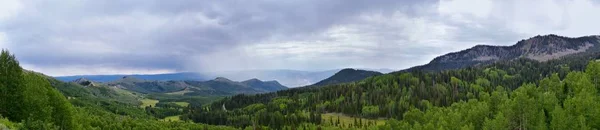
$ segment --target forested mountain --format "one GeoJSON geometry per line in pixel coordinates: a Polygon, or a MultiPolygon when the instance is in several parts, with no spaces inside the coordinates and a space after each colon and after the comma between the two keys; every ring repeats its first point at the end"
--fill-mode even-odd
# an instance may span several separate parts
{"type": "MultiPolygon", "coordinates": [[[[109,82],[121,79],[123,77],[134,77],[138,79],[146,80],[169,81],[178,81],[187,80],[204,81],[212,79],[216,77],[226,77],[233,80],[239,81],[251,79],[275,80],[284,86],[291,87],[300,87],[314,84],[331,76],[343,69],[331,69],[333,70],[315,71],[285,70],[254,70],[236,71],[214,72],[205,72],[203,73],[189,72],[162,74],[136,75],[90,75],[68,76],[64,76],[54,77],[65,82],[68,82],[82,78],[95,82],[109,82]]],[[[389,69],[372,69],[364,68],[360,70],[367,70],[387,73],[394,71],[389,69]]]]}
{"type": "Polygon", "coordinates": [[[156,74],[140,75],[142,74],[134,75],[86,75],[68,76],[64,76],[54,77],[64,82],[68,82],[82,78],[95,82],[109,82],[113,81],[118,80],[124,77],[134,77],[138,79],[147,80],[169,81],[170,80],[197,80],[202,81],[210,79],[209,76],[204,75],[199,73],[188,72],[185,72],[181,73],[176,73],[160,74],[156,74]]]}
{"type": "Polygon", "coordinates": [[[96,86],[96,84],[98,84],[93,81],[89,80],[85,78],[81,78],[77,79],[70,82],[76,83],[83,86],[96,86]]]}
{"type": "MultiPolygon", "coordinates": [[[[296,88],[277,92],[253,95],[237,95],[217,101],[208,106],[192,108],[183,118],[187,120],[209,124],[234,126],[241,128],[258,125],[278,129],[299,129],[320,127],[326,129],[434,129],[440,128],[452,129],[599,129],[600,106],[598,93],[600,72],[599,53],[589,49],[584,53],[576,53],[546,60],[529,57],[524,57],[497,61],[461,69],[431,72],[422,70],[415,70],[408,72],[397,72],[373,77],[357,82],[319,87],[296,88]],[[373,121],[384,118],[386,123],[382,124],[373,121]],[[343,121],[349,118],[355,122],[343,121]]],[[[527,53],[531,55],[538,53],[527,53]]]]}
{"type": "Polygon", "coordinates": [[[279,82],[275,81],[262,81],[258,79],[254,78],[254,79],[247,80],[242,82],[241,83],[249,86],[256,89],[260,89],[268,92],[272,92],[282,90],[288,89],[288,88],[280,84],[279,82]]]}
{"type": "Polygon", "coordinates": [[[396,129],[487,129],[494,130],[519,129],[600,129],[600,59],[600,52],[597,47],[598,42],[592,43],[597,37],[568,38],[552,35],[534,37],[509,47],[482,47],[487,49],[469,49],[463,53],[454,53],[436,58],[431,62],[443,66],[452,63],[466,62],[470,65],[453,68],[422,68],[385,74],[351,69],[342,70],[318,87],[306,87],[287,89],[277,82],[254,79],[238,82],[221,77],[206,81],[154,81],[125,77],[113,82],[97,83],[83,78],[67,83],[38,73],[22,70],[14,57],[4,50],[0,56],[0,128],[23,129],[312,129],[379,129],[383,130],[396,129]],[[470,64],[474,55],[489,55],[493,54],[501,58],[470,64]],[[525,52],[490,53],[495,49],[520,50],[525,52]],[[184,121],[159,121],[173,117],[184,121]],[[519,54],[514,56],[505,53],[519,54]],[[234,95],[229,97],[219,96],[234,95]]]}
{"type": "Polygon", "coordinates": [[[164,81],[148,80],[144,80],[136,78],[132,76],[125,76],[118,80],[107,82],[106,85],[110,86],[114,86],[119,88],[123,88],[129,90],[142,93],[167,93],[172,92],[181,91],[188,87],[193,87],[181,81],[164,81]]]}
{"type": "MultiPolygon", "coordinates": [[[[68,76],[60,76],[56,78],[65,82],[73,81],[80,78],[84,78],[96,82],[109,82],[121,79],[123,77],[133,77],[144,80],[170,81],[173,80],[178,81],[187,80],[204,81],[212,79],[218,77],[226,77],[233,80],[239,81],[251,79],[276,80],[285,86],[292,87],[298,87],[313,84],[330,76],[339,71],[341,69],[333,69],[335,70],[315,71],[285,70],[255,70],[235,71],[213,72],[202,72],[204,73],[190,72],[163,74],[135,75],[90,75],[68,76]]],[[[382,70],[389,71],[389,70],[382,69],[382,70]]]]}
{"type": "MultiPolygon", "coordinates": [[[[137,95],[123,91],[117,88],[111,88],[104,86],[82,86],[77,83],[65,83],[39,73],[23,70],[20,66],[18,61],[8,51],[2,50],[0,57],[0,129],[51,130],[80,130],[103,129],[154,129],[158,130],[167,129],[234,129],[229,127],[214,126],[192,123],[159,121],[149,112],[138,106],[140,102],[137,95]]],[[[86,81],[79,80],[81,84],[86,81]]]]}
{"type": "Polygon", "coordinates": [[[146,80],[138,79],[132,76],[127,76],[118,80],[106,83],[104,83],[108,86],[112,86],[129,90],[141,93],[169,93],[183,91],[190,91],[185,94],[196,95],[201,95],[205,94],[205,96],[216,95],[250,94],[270,92],[286,89],[288,88],[280,84],[276,81],[271,81],[265,82],[255,79],[242,82],[236,82],[222,77],[218,77],[212,80],[204,81],[195,81],[191,80],[185,81],[166,81],[146,80]]]}
{"type": "Polygon", "coordinates": [[[318,82],[312,85],[313,86],[319,86],[332,85],[336,84],[352,82],[362,80],[369,77],[373,76],[382,75],[382,73],[373,71],[362,70],[349,68],[345,68],[347,69],[343,69],[332,76],[328,78],[318,82]]]}
{"type": "Polygon", "coordinates": [[[428,71],[439,71],[443,70],[464,68],[475,65],[485,65],[505,60],[512,60],[520,58],[525,58],[540,61],[546,61],[559,58],[565,56],[575,54],[600,52],[600,36],[588,36],[573,38],[566,37],[550,34],[551,35],[537,36],[517,42],[517,44],[510,46],[499,46],[479,45],[462,51],[451,53],[435,58],[428,64],[411,68],[403,71],[423,70],[428,71]]]}

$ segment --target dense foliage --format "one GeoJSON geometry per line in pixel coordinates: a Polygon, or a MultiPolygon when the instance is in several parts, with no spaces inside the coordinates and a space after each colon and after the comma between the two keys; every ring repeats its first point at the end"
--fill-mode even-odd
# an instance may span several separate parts
{"type": "Polygon", "coordinates": [[[3,50],[0,56],[0,115],[6,116],[10,120],[19,122],[22,121],[26,124],[26,128],[35,129],[48,129],[52,128],[69,129],[77,129],[74,118],[74,107],[68,102],[66,98],[55,89],[43,78],[32,72],[23,72],[18,62],[13,55],[10,55],[8,51],[3,50]]]}
{"type": "MultiPolygon", "coordinates": [[[[15,57],[8,52],[3,50],[0,56],[0,129],[8,128],[11,129],[30,129],[34,130],[47,129],[53,129],[76,130],[83,129],[87,130],[102,129],[141,129],[145,130],[182,129],[233,129],[233,128],[221,126],[214,126],[185,122],[172,122],[160,121],[151,114],[140,107],[135,95],[122,92],[116,89],[101,87],[85,87],[70,83],[61,82],[49,77],[33,72],[23,71],[15,57]]],[[[178,112],[181,113],[183,108],[178,106],[178,112]]]]}
{"type": "Polygon", "coordinates": [[[14,56],[3,50],[0,59],[0,128],[23,129],[187,129],[383,129],[502,129],[600,129],[600,99],[598,91],[600,87],[600,62],[596,61],[599,54],[582,54],[544,62],[522,59],[498,62],[490,65],[438,72],[413,71],[392,73],[373,77],[357,82],[319,87],[310,87],[291,89],[270,93],[250,95],[236,95],[219,100],[207,105],[201,105],[216,97],[207,97],[181,98],[172,94],[161,94],[139,95],[116,88],[97,86],[86,87],[73,83],[64,83],[37,73],[22,70],[14,56]],[[141,108],[140,98],[151,98],[161,100],[156,104],[141,108]],[[162,118],[181,115],[182,121],[161,121],[162,118]],[[190,102],[184,106],[176,103],[181,101],[190,102]]]}
{"type": "Polygon", "coordinates": [[[363,80],[369,77],[375,76],[382,75],[382,73],[373,71],[361,70],[360,70],[348,68],[347,69],[343,69],[332,76],[328,78],[318,82],[310,86],[323,86],[337,84],[346,83],[363,80]]]}
{"type": "MultiPolygon", "coordinates": [[[[580,55],[544,62],[522,59],[500,62],[486,66],[439,72],[423,72],[419,71],[394,73],[370,78],[354,83],[334,85],[318,88],[314,87],[293,89],[272,93],[252,95],[238,95],[219,100],[208,106],[191,108],[190,112],[184,116],[185,119],[208,124],[229,125],[241,128],[255,126],[264,126],[277,129],[289,127],[302,128],[302,123],[306,123],[331,127],[327,123],[330,119],[318,119],[320,114],[327,113],[341,113],[359,120],[385,118],[390,120],[380,128],[393,127],[397,129],[410,128],[418,129],[439,128],[459,129],[464,128],[476,129],[489,128],[509,129],[540,128],[553,128],[552,123],[567,123],[570,128],[600,128],[592,124],[600,124],[596,120],[600,115],[594,115],[597,110],[596,88],[599,81],[598,76],[600,71],[599,62],[588,62],[596,58],[597,54],[580,55]],[[554,118],[559,115],[567,117],[565,119],[554,118]],[[566,122],[561,120],[568,120],[572,122],[566,122]]],[[[361,125],[337,126],[339,128],[377,128],[362,122],[361,125]]]]}

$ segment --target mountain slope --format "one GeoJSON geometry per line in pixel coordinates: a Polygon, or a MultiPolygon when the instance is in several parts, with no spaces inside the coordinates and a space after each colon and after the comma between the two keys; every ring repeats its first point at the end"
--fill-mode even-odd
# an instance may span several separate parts
{"type": "Polygon", "coordinates": [[[238,71],[216,72],[213,74],[207,74],[216,77],[225,77],[229,78],[233,80],[240,81],[254,78],[266,80],[275,80],[281,83],[282,85],[290,87],[298,87],[313,84],[330,76],[339,71],[339,69],[333,69],[335,70],[315,71],[288,70],[252,70],[238,71]]]}
{"type": "MultiPolygon", "coordinates": [[[[154,74],[146,75],[142,74],[132,75],[91,75],[69,76],[62,76],[54,77],[62,81],[68,82],[82,78],[95,82],[108,82],[118,80],[124,77],[135,77],[144,80],[156,80],[160,81],[181,80],[189,80],[204,81],[219,77],[226,77],[232,80],[241,81],[255,78],[268,81],[275,80],[284,86],[295,87],[299,87],[314,84],[333,75],[342,69],[330,69],[332,70],[316,71],[286,70],[253,70],[235,71],[213,72],[205,72],[203,73],[189,72],[162,74],[154,74]]],[[[360,68],[363,70],[369,70],[387,73],[394,71],[389,69],[378,69],[360,68]]]]}
{"type": "Polygon", "coordinates": [[[131,75],[89,75],[67,76],[62,76],[54,77],[57,79],[66,82],[72,81],[80,78],[84,78],[95,82],[108,82],[118,80],[122,78],[123,77],[135,77],[139,79],[148,80],[157,80],[161,81],[176,80],[207,80],[206,76],[198,73],[188,72],[184,72],[183,73],[179,73],[157,74],[153,74],[145,75],[141,74],[131,75]]]}
{"type": "Polygon", "coordinates": [[[568,49],[569,45],[553,49],[528,49],[523,58],[518,58],[503,60],[498,60],[488,65],[483,65],[465,69],[452,70],[441,72],[404,72],[387,74],[364,79],[359,82],[348,84],[329,85],[321,87],[304,87],[269,93],[253,95],[238,95],[216,101],[210,105],[210,111],[205,108],[200,108],[186,115],[195,122],[206,123],[218,125],[237,124],[244,126],[261,125],[276,129],[283,129],[281,124],[292,125],[296,122],[286,124],[285,120],[295,120],[299,122],[311,123],[343,129],[365,129],[364,123],[360,123],[361,118],[375,119],[379,118],[396,119],[387,121],[385,126],[369,127],[368,122],[365,128],[396,129],[425,129],[421,124],[429,124],[428,128],[467,129],[521,129],[525,128],[538,129],[595,129],[600,128],[600,121],[593,118],[600,116],[600,112],[577,112],[583,110],[596,110],[600,105],[596,101],[599,97],[596,89],[600,87],[600,62],[596,59],[600,58],[600,52],[586,49],[585,53],[580,52],[572,53],[558,53],[568,49]],[[350,126],[338,126],[334,118],[319,119],[317,115],[324,113],[330,114],[335,113],[353,117],[355,124],[350,126]],[[538,54],[546,53],[551,54],[567,54],[558,58],[552,58],[548,60],[540,59],[538,54]],[[250,116],[265,117],[257,119],[256,123],[238,119],[250,116]],[[581,124],[582,128],[578,128],[577,123],[581,124]],[[296,116],[304,116],[305,120],[296,116]]]}
{"type": "Polygon", "coordinates": [[[279,83],[280,82],[274,81],[262,81],[258,79],[254,78],[254,79],[247,80],[242,82],[244,84],[256,89],[259,89],[267,91],[277,91],[286,89],[288,88],[284,86],[279,83]]]}
{"type": "Polygon", "coordinates": [[[308,85],[315,83],[328,77],[332,75],[340,69],[334,69],[336,70],[316,71],[285,70],[256,70],[236,71],[201,73],[190,72],[176,73],[165,74],[143,75],[90,75],[68,76],[62,76],[54,77],[60,80],[65,82],[69,82],[80,78],[84,78],[96,82],[108,82],[120,79],[123,77],[134,77],[145,80],[157,80],[161,81],[178,80],[195,80],[202,81],[209,80],[213,77],[227,77],[233,80],[240,81],[255,78],[266,80],[275,80],[279,81],[282,85],[287,86],[296,87],[308,85]]]}
{"type": "Polygon", "coordinates": [[[483,65],[505,60],[512,60],[520,58],[524,58],[544,62],[552,59],[556,59],[561,57],[575,54],[600,52],[600,36],[589,36],[574,38],[559,36],[551,34],[552,35],[536,36],[526,40],[522,40],[511,46],[499,46],[479,45],[462,51],[451,53],[437,57],[428,64],[411,68],[403,71],[425,70],[423,71],[438,71],[463,68],[476,65],[483,65]]]}
{"type": "Polygon", "coordinates": [[[373,76],[382,75],[382,73],[373,71],[362,70],[356,69],[349,68],[341,70],[332,76],[319,82],[312,85],[313,86],[320,86],[337,84],[344,83],[352,82],[362,80],[369,77],[373,76]]]}
{"type": "Polygon", "coordinates": [[[144,93],[166,93],[171,92],[180,91],[190,86],[186,84],[181,82],[173,81],[160,81],[144,80],[136,78],[132,76],[125,76],[118,80],[106,83],[106,85],[111,86],[113,86],[119,88],[125,88],[125,89],[137,92],[144,93]]]}
{"type": "Polygon", "coordinates": [[[212,80],[204,81],[196,81],[192,80],[180,81],[172,81],[143,80],[132,76],[126,76],[118,80],[110,82],[105,83],[105,85],[114,87],[126,89],[132,91],[142,93],[170,93],[183,91],[187,91],[185,95],[192,95],[196,96],[201,95],[207,96],[216,95],[221,96],[225,95],[242,94],[252,94],[269,92],[287,89],[285,86],[283,86],[276,81],[272,81],[264,82],[257,79],[240,82],[233,81],[222,77],[218,77],[212,80]]]}

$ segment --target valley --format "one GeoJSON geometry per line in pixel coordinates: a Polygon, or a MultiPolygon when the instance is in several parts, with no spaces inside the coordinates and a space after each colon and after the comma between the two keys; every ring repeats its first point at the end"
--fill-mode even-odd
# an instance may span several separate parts
{"type": "Polygon", "coordinates": [[[545,35],[523,40],[512,46],[479,46],[435,58],[428,64],[386,74],[378,72],[358,69],[343,69],[320,81],[303,87],[289,88],[276,81],[265,81],[255,78],[237,81],[222,77],[204,80],[161,78],[151,79],[128,75],[108,81],[82,77],[67,82],[39,73],[22,69],[15,57],[5,50],[0,57],[0,94],[0,111],[0,128],[17,129],[215,129],[402,129],[433,129],[437,128],[458,129],[589,129],[600,128],[599,91],[600,85],[599,36],[572,38],[553,35],[545,35]]]}

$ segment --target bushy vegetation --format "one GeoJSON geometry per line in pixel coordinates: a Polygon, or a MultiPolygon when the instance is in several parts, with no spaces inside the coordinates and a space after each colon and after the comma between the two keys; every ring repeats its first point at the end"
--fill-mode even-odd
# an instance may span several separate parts
{"type": "MultiPolygon", "coordinates": [[[[194,123],[184,122],[171,122],[161,121],[146,112],[143,108],[139,107],[141,104],[137,99],[136,95],[109,88],[93,87],[85,87],[70,83],[61,82],[49,77],[33,72],[25,71],[20,67],[18,62],[13,55],[8,52],[3,50],[0,56],[0,129],[8,128],[13,129],[51,130],[54,129],[75,130],[114,129],[134,129],[153,130],[176,129],[214,129],[218,130],[233,129],[233,128],[221,126],[212,126],[194,123]]],[[[182,106],[174,104],[179,108],[182,106]]]]}
{"type": "MultiPolygon", "coordinates": [[[[522,59],[500,62],[486,66],[439,72],[429,72],[419,71],[394,73],[370,78],[354,83],[327,86],[319,88],[315,87],[293,89],[271,93],[252,95],[238,95],[222,99],[204,107],[194,107],[182,118],[196,122],[219,125],[227,125],[243,128],[262,126],[276,129],[291,128],[302,128],[303,123],[332,128],[328,123],[329,119],[323,119],[319,116],[313,116],[329,113],[339,113],[360,120],[350,128],[363,129],[436,129],[440,128],[455,129],[570,129],[600,128],[596,113],[600,112],[598,108],[597,90],[600,73],[600,63],[592,62],[599,54],[577,55],[561,59],[544,62],[522,59]],[[385,125],[375,126],[358,122],[362,119],[383,119],[389,120],[385,125]]],[[[350,129],[346,126],[336,126],[342,129],[350,129]]]]}
{"type": "Polygon", "coordinates": [[[83,129],[87,130],[100,129],[212,129],[383,129],[488,129],[492,130],[519,129],[600,129],[600,99],[598,89],[600,89],[600,63],[595,60],[599,54],[576,55],[561,59],[542,62],[524,59],[504,61],[489,65],[456,70],[437,72],[415,71],[394,73],[373,77],[357,82],[319,87],[298,88],[263,94],[247,95],[237,95],[221,99],[206,105],[202,104],[218,97],[208,97],[182,98],[167,94],[152,94],[145,96],[106,87],[84,87],[77,84],[61,82],[35,72],[23,71],[15,57],[3,50],[0,59],[0,128],[21,129],[83,129]],[[144,107],[141,98],[160,99],[144,107]]]}
{"type": "Polygon", "coordinates": [[[24,122],[29,129],[48,129],[52,128],[67,129],[78,129],[78,128],[73,117],[75,114],[73,106],[67,101],[67,99],[54,88],[42,77],[32,72],[24,72],[15,58],[14,55],[10,55],[8,51],[3,50],[0,55],[0,115],[6,116],[9,120],[17,122],[24,122]]]}

